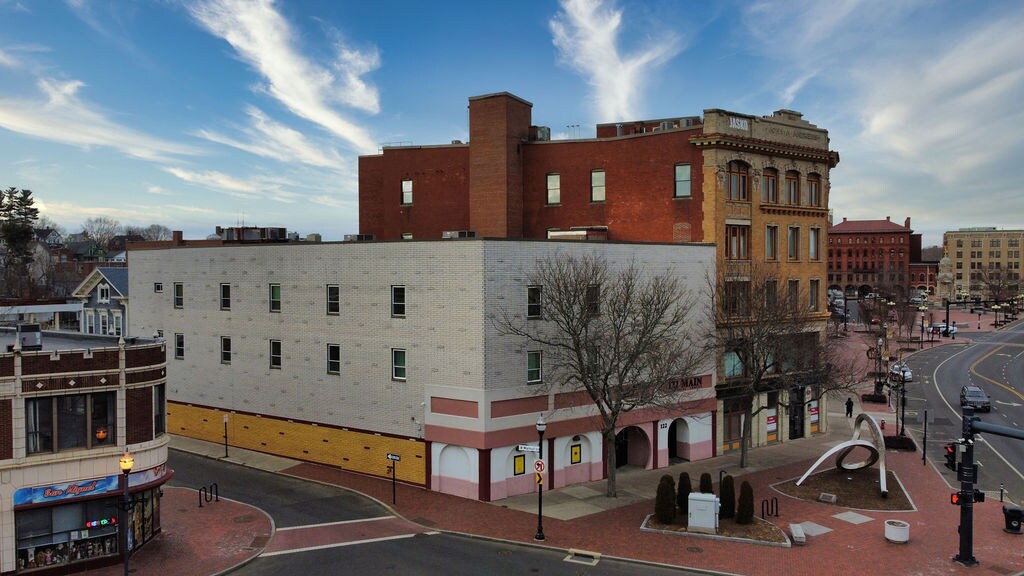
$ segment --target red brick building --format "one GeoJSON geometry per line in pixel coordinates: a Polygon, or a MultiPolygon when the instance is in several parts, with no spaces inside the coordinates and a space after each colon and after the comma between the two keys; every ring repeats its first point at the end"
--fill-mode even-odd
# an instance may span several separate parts
{"type": "Polygon", "coordinates": [[[921,235],[913,232],[909,216],[901,226],[886,216],[885,220],[846,220],[828,228],[828,288],[842,290],[847,296],[862,296],[874,292],[899,301],[904,300],[922,290],[934,291],[936,270],[935,263],[921,263],[921,235]]]}

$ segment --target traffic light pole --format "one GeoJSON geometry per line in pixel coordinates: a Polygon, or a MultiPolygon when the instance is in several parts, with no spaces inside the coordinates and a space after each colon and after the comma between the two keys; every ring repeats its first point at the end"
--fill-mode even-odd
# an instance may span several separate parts
{"type": "Polygon", "coordinates": [[[978,563],[973,554],[973,503],[976,497],[974,487],[977,477],[977,467],[973,461],[974,432],[983,432],[1017,439],[1024,440],[1024,430],[983,422],[974,415],[974,407],[966,406],[963,409],[963,437],[960,443],[964,447],[963,458],[957,470],[958,479],[961,483],[961,490],[958,495],[961,508],[959,531],[959,553],[952,559],[965,566],[973,566],[978,563]]]}

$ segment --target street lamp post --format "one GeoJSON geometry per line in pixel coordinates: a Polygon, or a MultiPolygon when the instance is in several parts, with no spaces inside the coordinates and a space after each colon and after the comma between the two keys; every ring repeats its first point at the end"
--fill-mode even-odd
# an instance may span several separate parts
{"type": "Polygon", "coordinates": [[[121,507],[123,513],[122,534],[122,547],[123,569],[124,576],[128,576],[129,572],[129,567],[128,532],[130,523],[129,516],[130,511],[134,503],[131,501],[129,491],[129,476],[134,464],[134,459],[126,449],[125,454],[118,460],[123,477],[123,499],[121,507]]]}
{"type": "MultiPolygon", "coordinates": [[[[543,477],[541,481],[538,485],[538,518],[537,531],[535,536],[535,540],[540,541],[546,540],[543,532],[542,515],[543,477]]],[[[543,461],[543,439],[546,428],[546,421],[541,413],[536,423],[536,429],[538,433],[539,460],[543,461]]],[[[542,474],[540,471],[538,474],[542,474]]]]}
{"type": "Polygon", "coordinates": [[[1001,308],[1000,304],[995,304],[991,307],[994,313],[994,319],[993,326],[998,328],[999,324],[998,315],[1001,308]]]}
{"type": "Polygon", "coordinates": [[[920,344],[919,349],[923,349],[925,326],[924,324],[927,307],[922,306],[919,307],[921,322],[921,340],[920,344]]]}

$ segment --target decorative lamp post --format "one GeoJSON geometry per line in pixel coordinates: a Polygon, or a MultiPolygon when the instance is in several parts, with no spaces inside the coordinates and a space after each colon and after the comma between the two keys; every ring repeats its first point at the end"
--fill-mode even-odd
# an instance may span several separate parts
{"type": "MultiPolygon", "coordinates": [[[[537,531],[535,536],[535,540],[540,541],[546,540],[543,532],[542,515],[543,477],[538,485],[538,518],[537,531]]],[[[547,424],[542,413],[536,423],[536,429],[538,433],[539,460],[543,461],[543,439],[547,424]]],[[[542,474],[540,471],[538,474],[542,474]]]]}
{"type": "Polygon", "coordinates": [[[920,313],[921,325],[921,339],[919,349],[923,349],[924,336],[925,330],[925,314],[928,308],[924,306],[920,306],[919,309],[920,313]]]}
{"type": "Polygon", "coordinates": [[[998,328],[999,324],[998,314],[1002,307],[998,304],[993,304],[991,307],[994,313],[994,319],[993,326],[998,328]]]}
{"type": "Polygon", "coordinates": [[[134,507],[134,502],[130,499],[129,490],[129,476],[134,465],[134,459],[126,449],[125,453],[119,460],[119,465],[123,475],[123,495],[122,508],[124,520],[122,524],[122,530],[123,534],[122,541],[122,553],[124,572],[124,576],[128,576],[129,572],[128,563],[129,558],[128,539],[128,531],[130,528],[129,511],[134,507]]]}
{"type": "Polygon", "coordinates": [[[884,373],[882,365],[883,353],[883,349],[887,340],[881,336],[877,338],[877,345],[875,358],[876,360],[876,377],[874,394],[877,395],[882,394],[882,391],[884,383],[884,373]]]}

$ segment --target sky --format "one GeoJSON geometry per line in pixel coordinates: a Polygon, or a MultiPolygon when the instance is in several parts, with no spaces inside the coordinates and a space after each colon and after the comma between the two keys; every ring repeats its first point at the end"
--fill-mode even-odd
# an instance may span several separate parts
{"type": "Polygon", "coordinates": [[[842,161],[832,170],[830,204],[836,218],[910,220],[926,246],[942,243],[942,232],[972,226],[1024,229],[1024,201],[1018,164],[1024,157],[1024,3],[1016,1],[819,0],[708,1],[686,0],[532,0],[525,2],[386,0],[0,0],[0,188],[32,189],[41,213],[70,232],[80,231],[86,218],[107,217],[126,225],[161,224],[193,238],[205,238],[218,226],[247,225],[281,227],[333,241],[358,231],[358,156],[377,153],[385,145],[428,145],[468,139],[467,101],[470,96],[507,91],[533,103],[533,124],[551,127],[553,139],[593,137],[598,122],[698,115],[712,107],[759,116],[784,108],[802,112],[804,119],[826,130],[842,161]]]}

